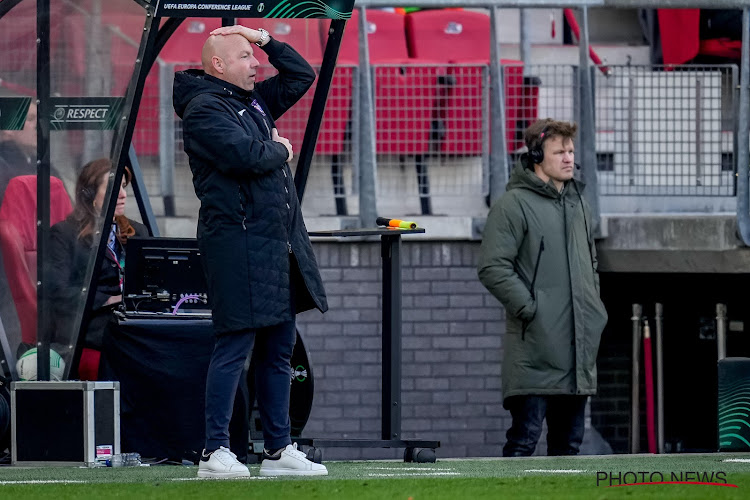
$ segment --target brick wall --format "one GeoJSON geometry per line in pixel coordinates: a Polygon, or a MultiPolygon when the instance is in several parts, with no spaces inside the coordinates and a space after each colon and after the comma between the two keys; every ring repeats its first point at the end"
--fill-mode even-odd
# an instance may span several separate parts
{"type": "MultiPolygon", "coordinates": [[[[402,353],[402,438],[438,440],[442,442],[437,457],[500,456],[511,415],[503,409],[500,381],[502,337],[505,327],[504,308],[481,285],[476,275],[479,241],[405,241],[402,245],[403,348],[402,353]]],[[[298,316],[298,326],[309,352],[314,376],[315,396],[311,415],[303,433],[304,437],[354,439],[380,439],[381,385],[381,267],[380,242],[313,243],[331,307],[325,315],[312,310],[298,316]]],[[[329,448],[324,451],[326,459],[401,458],[403,449],[329,448]]],[[[592,421],[606,426],[606,418],[592,412],[592,421]]],[[[544,434],[536,453],[546,453],[544,434]]]]}
{"type": "MultiPolygon", "coordinates": [[[[501,334],[504,330],[504,310],[477,280],[476,269],[479,242],[415,242],[402,243],[403,348],[402,353],[402,438],[440,440],[442,444],[437,456],[499,456],[510,416],[502,407],[500,383],[501,334]]],[[[315,249],[331,309],[324,315],[316,311],[300,314],[298,327],[308,348],[314,373],[315,397],[311,415],[303,435],[313,437],[379,439],[381,402],[381,266],[380,245],[378,240],[371,242],[349,243],[315,243],[315,249]]],[[[330,448],[324,451],[326,458],[396,458],[403,450],[378,449],[330,448]]]]}

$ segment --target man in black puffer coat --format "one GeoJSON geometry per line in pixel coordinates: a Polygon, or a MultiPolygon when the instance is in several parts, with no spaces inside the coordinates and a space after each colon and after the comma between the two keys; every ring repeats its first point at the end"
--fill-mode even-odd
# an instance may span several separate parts
{"type": "Polygon", "coordinates": [[[191,70],[175,74],[174,109],[183,120],[184,147],[189,157],[195,191],[201,203],[197,235],[207,278],[217,340],[208,372],[206,402],[206,448],[199,466],[198,477],[248,477],[250,471],[230,452],[228,428],[236,389],[248,354],[254,349],[256,390],[265,443],[261,475],[327,475],[326,467],[311,462],[291,444],[289,414],[290,360],[296,337],[295,314],[312,308],[327,311],[326,295],[303,220],[288,162],[294,157],[290,142],[278,134],[274,121],[302,97],[316,79],[314,69],[288,45],[271,39],[266,30],[256,30],[237,25],[213,30],[202,51],[203,71],[191,70]],[[255,84],[257,61],[252,54],[261,47],[280,74],[255,84]]]}

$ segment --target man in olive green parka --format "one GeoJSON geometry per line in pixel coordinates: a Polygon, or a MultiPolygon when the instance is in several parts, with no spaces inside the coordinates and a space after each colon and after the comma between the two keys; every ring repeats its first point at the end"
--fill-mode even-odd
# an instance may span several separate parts
{"type": "Polygon", "coordinates": [[[575,166],[573,141],[577,128],[574,124],[546,119],[535,122],[524,132],[528,151],[526,161],[513,170],[506,192],[492,207],[485,227],[478,267],[480,281],[505,306],[507,318],[502,371],[503,406],[511,412],[512,422],[503,451],[503,456],[530,456],[534,451],[542,430],[542,422],[546,417],[548,428],[548,455],[573,455],[578,453],[583,438],[585,405],[588,396],[596,393],[596,360],[601,334],[607,321],[607,313],[600,298],[596,256],[588,206],[582,196],[584,185],[572,178],[575,166]]]}

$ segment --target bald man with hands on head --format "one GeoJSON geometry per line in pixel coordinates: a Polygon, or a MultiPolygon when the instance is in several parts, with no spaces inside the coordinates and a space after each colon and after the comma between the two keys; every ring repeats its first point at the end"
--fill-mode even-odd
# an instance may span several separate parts
{"type": "Polygon", "coordinates": [[[296,338],[295,314],[314,308],[327,311],[326,295],[304,223],[289,164],[293,157],[292,144],[276,130],[275,121],[304,95],[315,80],[315,71],[290,45],[272,39],[267,32],[237,25],[213,30],[202,49],[202,69],[175,73],[173,100],[176,113],[183,119],[184,148],[189,158],[195,191],[201,203],[197,233],[209,290],[216,341],[206,381],[206,441],[197,476],[204,478],[246,478],[251,474],[229,449],[229,427],[235,395],[248,354],[253,353],[257,397],[264,437],[264,449],[260,475],[327,475],[326,466],[309,461],[290,439],[289,402],[291,375],[290,361],[296,338]],[[253,54],[260,47],[278,72],[277,76],[256,82],[258,61],[253,54]]]}

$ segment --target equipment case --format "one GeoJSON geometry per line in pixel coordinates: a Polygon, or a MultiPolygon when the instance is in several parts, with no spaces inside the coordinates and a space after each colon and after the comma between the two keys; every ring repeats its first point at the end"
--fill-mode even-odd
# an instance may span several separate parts
{"type": "Polygon", "coordinates": [[[91,466],[95,464],[97,446],[110,450],[113,455],[120,454],[120,382],[60,381],[19,381],[11,383],[11,445],[13,465],[40,465],[91,466]]]}

